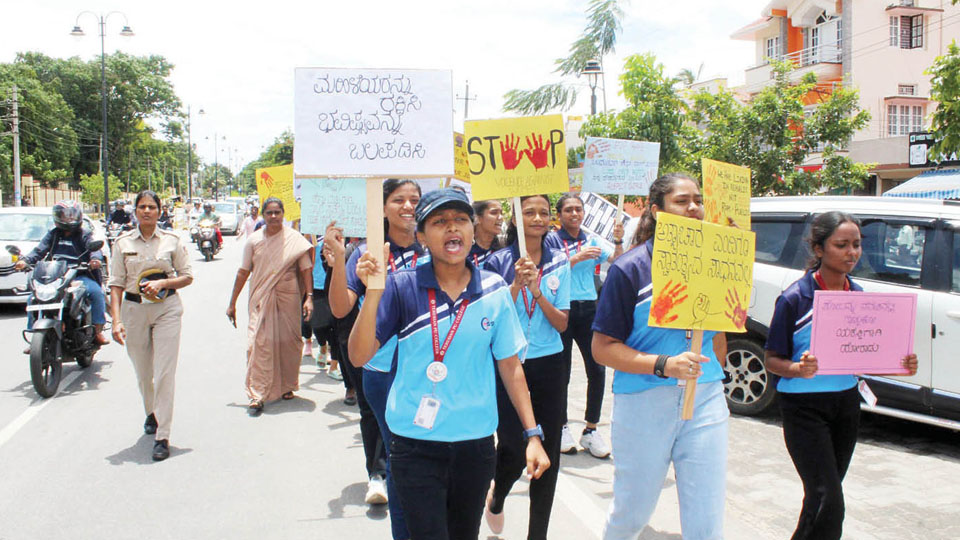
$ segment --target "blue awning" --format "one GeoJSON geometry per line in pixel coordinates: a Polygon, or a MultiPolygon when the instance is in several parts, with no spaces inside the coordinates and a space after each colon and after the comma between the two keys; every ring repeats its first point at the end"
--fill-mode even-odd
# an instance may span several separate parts
{"type": "Polygon", "coordinates": [[[948,169],[950,170],[931,171],[923,173],[912,179],[905,182],[882,194],[884,196],[897,197],[937,199],[960,199],[960,169],[948,169]]]}

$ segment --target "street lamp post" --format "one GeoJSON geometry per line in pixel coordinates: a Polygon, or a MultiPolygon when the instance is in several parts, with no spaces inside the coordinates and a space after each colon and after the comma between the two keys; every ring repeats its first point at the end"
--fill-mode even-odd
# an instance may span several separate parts
{"type": "Polygon", "coordinates": [[[591,92],[591,115],[595,115],[597,111],[596,95],[595,91],[597,87],[599,77],[603,74],[602,67],[598,60],[588,60],[581,71],[581,74],[586,75],[591,92]]]}
{"type": "Polygon", "coordinates": [[[101,90],[102,112],[102,135],[101,168],[104,184],[104,214],[109,209],[109,174],[107,108],[107,89],[105,77],[105,27],[107,19],[113,15],[121,15],[124,19],[124,25],[120,32],[122,37],[132,37],[134,34],[129,25],[126,14],[118,11],[112,11],[103,16],[90,11],[83,11],[77,15],[74,28],[69,34],[76,37],[83,37],[85,34],[79,25],[79,18],[86,14],[92,15],[98,19],[101,42],[101,90]]]}
{"type": "MultiPolygon", "coordinates": [[[[213,200],[216,201],[218,200],[218,187],[219,158],[218,154],[217,145],[219,136],[217,132],[215,132],[213,140],[214,144],[215,164],[215,168],[214,173],[215,173],[213,193],[213,200]]],[[[205,138],[209,141],[209,135],[205,138]]],[[[225,135],[221,139],[226,140],[225,135]]]]}
{"type": "Polygon", "coordinates": [[[187,173],[188,194],[187,203],[193,199],[192,190],[192,154],[191,131],[191,112],[190,105],[188,105],[188,119],[187,123],[188,139],[187,151],[188,149],[187,164],[188,166],[187,173]]]}

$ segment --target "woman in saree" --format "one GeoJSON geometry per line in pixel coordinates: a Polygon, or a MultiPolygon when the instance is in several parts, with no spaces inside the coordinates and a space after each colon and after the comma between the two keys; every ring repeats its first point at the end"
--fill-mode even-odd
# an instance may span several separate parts
{"type": "Polygon", "coordinates": [[[300,233],[283,225],[284,208],[281,199],[271,197],[264,202],[261,211],[266,226],[251,235],[244,248],[243,260],[238,271],[229,305],[226,312],[228,318],[236,327],[236,301],[248,278],[252,281],[250,286],[246,386],[249,402],[248,411],[255,415],[261,413],[265,402],[281,399],[293,399],[298,388],[298,379],[301,356],[301,319],[310,320],[312,313],[312,283],[313,247],[300,233]]]}

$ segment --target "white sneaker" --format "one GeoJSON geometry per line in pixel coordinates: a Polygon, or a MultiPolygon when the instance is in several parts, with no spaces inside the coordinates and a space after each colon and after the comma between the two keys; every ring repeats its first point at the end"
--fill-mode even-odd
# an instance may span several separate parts
{"type": "Polygon", "coordinates": [[[564,425],[562,429],[561,438],[561,447],[560,451],[564,454],[577,454],[577,449],[576,444],[569,430],[568,426],[564,425]]]}
{"type": "Polygon", "coordinates": [[[605,458],[609,456],[611,452],[610,448],[597,430],[581,435],[580,441],[580,445],[592,455],[597,458],[605,458]]]}
{"type": "Polygon", "coordinates": [[[385,479],[379,476],[372,476],[369,480],[368,487],[365,499],[366,504],[385,504],[388,502],[385,479]]]}

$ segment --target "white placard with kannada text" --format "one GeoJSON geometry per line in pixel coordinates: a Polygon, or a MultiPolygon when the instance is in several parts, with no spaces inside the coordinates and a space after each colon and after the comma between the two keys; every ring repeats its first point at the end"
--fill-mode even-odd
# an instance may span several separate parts
{"type": "Polygon", "coordinates": [[[371,177],[454,176],[452,73],[445,70],[360,69],[331,68],[297,68],[295,74],[295,122],[294,177],[371,177]]]}

